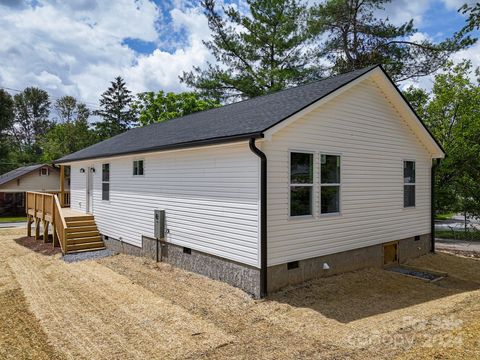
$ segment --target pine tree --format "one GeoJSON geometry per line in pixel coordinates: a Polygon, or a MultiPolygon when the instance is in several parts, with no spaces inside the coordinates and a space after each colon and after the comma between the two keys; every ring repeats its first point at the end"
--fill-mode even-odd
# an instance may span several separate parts
{"type": "Polygon", "coordinates": [[[194,88],[204,96],[222,100],[252,97],[279,90],[317,78],[321,70],[316,63],[315,52],[312,51],[313,39],[308,27],[308,12],[305,3],[297,0],[245,0],[250,8],[250,15],[244,15],[234,7],[218,9],[214,0],[206,0],[202,3],[212,34],[212,40],[204,43],[221,65],[208,64],[206,69],[195,68],[190,72],[185,72],[180,77],[181,81],[194,88]]]}
{"type": "Polygon", "coordinates": [[[436,44],[425,38],[411,38],[417,31],[412,20],[398,26],[393,25],[387,17],[377,18],[377,14],[383,10],[384,5],[392,0],[328,0],[315,6],[312,11],[313,15],[312,30],[327,40],[322,44],[322,50],[319,56],[324,57],[333,65],[332,74],[338,74],[376,64],[382,64],[393,79],[399,81],[428,75],[440,69],[448,60],[451,54],[467,47],[476,41],[460,32],[450,38],[436,44]]]}
{"type": "Polygon", "coordinates": [[[100,104],[101,109],[94,112],[93,114],[102,117],[103,121],[95,123],[95,128],[98,134],[99,138],[103,140],[119,134],[127,130],[136,124],[137,121],[135,112],[132,108],[132,104],[133,98],[130,90],[127,89],[125,81],[119,76],[111,82],[111,86],[101,95],[100,104]]]}

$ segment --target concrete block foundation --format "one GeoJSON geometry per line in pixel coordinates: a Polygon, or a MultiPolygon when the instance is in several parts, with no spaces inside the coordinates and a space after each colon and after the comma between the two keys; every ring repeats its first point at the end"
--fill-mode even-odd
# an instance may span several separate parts
{"type": "MultiPolygon", "coordinates": [[[[157,240],[149,237],[142,237],[142,247],[135,246],[104,236],[104,240],[106,247],[114,251],[131,255],[144,257],[154,260],[165,262],[177,267],[209,277],[213,279],[223,281],[229,284],[242,289],[256,298],[260,298],[260,269],[184,247],[164,242],[158,242],[158,254],[157,250],[157,240]]],[[[290,285],[298,284],[313,279],[371,267],[380,268],[384,267],[384,258],[383,254],[384,244],[376,245],[328,255],[298,261],[293,264],[283,264],[267,267],[267,281],[268,293],[272,293],[290,285]],[[328,264],[329,269],[324,269],[324,263],[328,264]]],[[[423,255],[431,251],[431,237],[429,233],[420,236],[395,241],[398,243],[397,250],[398,263],[403,263],[409,259],[423,255]]]]}
{"type": "MultiPolygon", "coordinates": [[[[299,284],[303,282],[317,278],[324,277],[371,267],[380,268],[384,267],[383,248],[384,244],[371,246],[333,254],[298,261],[298,267],[288,269],[288,264],[282,264],[268,267],[267,274],[267,281],[268,293],[272,293],[290,285],[299,284]],[[329,269],[324,269],[324,264],[328,264],[329,269]]],[[[431,251],[431,239],[430,234],[420,235],[416,241],[415,237],[398,240],[398,263],[403,263],[410,259],[423,255],[431,251]]]]}
{"type": "MultiPolygon", "coordinates": [[[[260,270],[250,266],[191,249],[169,243],[159,241],[158,246],[158,260],[172,265],[182,269],[206,276],[216,280],[223,281],[233,286],[240,288],[256,298],[260,298],[260,270]]],[[[104,240],[106,247],[114,251],[136,256],[146,257],[153,260],[157,260],[157,241],[156,239],[143,236],[141,248],[110,238],[104,240]]]]}

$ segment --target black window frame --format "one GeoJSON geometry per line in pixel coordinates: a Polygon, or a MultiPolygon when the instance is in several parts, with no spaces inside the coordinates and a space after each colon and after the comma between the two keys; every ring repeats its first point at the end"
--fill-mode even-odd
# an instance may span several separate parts
{"type": "Polygon", "coordinates": [[[320,216],[326,216],[341,215],[341,197],[342,175],[342,158],[341,154],[329,153],[320,153],[319,158],[320,189],[319,192],[320,199],[319,204],[319,212],[320,216]],[[337,182],[333,182],[327,181],[326,183],[322,175],[323,165],[322,163],[324,155],[326,157],[334,157],[338,159],[337,162],[339,162],[338,173],[338,177],[337,182]],[[337,196],[338,200],[338,205],[336,211],[323,211],[322,204],[323,198],[322,194],[324,189],[328,188],[338,188],[337,196]]]}
{"type": "Polygon", "coordinates": [[[102,166],[102,201],[109,201],[110,199],[110,163],[103,163],[102,166]],[[107,171],[105,170],[107,167],[107,171]]]}
{"type": "Polygon", "coordinates": [[[416,160],[403,160],[403,207],[407,209],[416,207],[416,160]],[[406,164],[408,163],[414,164],[413,165],[412,175],[407,173],[408,170],[406,164]],[[410,191],[407,195],[407,188],[410,191]],[[413,188],[413,194],[410,192],[413,188]],[[413,200],[413,203],[409,202],[409,201],[413,200]]]}
{"type": "Polygon", "coordinates": [[[145,161],[142,159],[136,159],[138,160],[133,160],[133,176],[144,176],[145,174],[145,161]]]}
{"type": "Polygon", "coordinates": [[[297,150],[293,150],[289,152],[289,211],[289,217],[291,218],[314,217],[314,152],[305,151],[297,150]],[[311,178],[311,182],[292,181],[292,158],[295,154],[299,154],[306,155],[310,156],[310,164],[309,175],[311,178]],[[308,188],[310,192],[309,208],[309,213],[293,214],[292,190],[300,188],[298,189],[304,189],[308,188]]]}

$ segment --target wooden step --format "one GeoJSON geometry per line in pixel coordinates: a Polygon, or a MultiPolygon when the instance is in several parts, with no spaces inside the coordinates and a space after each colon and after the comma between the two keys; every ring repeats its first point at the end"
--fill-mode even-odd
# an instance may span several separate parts
{"type": "Polygon", "coordinates": [[[67,239],[67,246],[70,245],[75,245],[79,244],[88,243],[100,242],[102,241],[100,236],[99,235],[97,236],[87,237],[81,238],[67,239]]]}
{"type": "Polygon", "coordinates": [[[101,241],[97,242],[95,242],[76,244],[73,245],[67,244],[67,252],[69,253],[73,251],[83,250],[90,249],[92,250],[93,249],[105,248],[104,243],[101,241]]]}
{"type": "Polygon", "coordinates": [[[88,237],[99,236],[100,235],[97,229],[93,231],[81,231],[69,233],[67,233],[67,239],[71,239],[84,238],[88,237]]]}
{"type": "Polygon", "coordinates": [[[66,230],[67,233],[81,232],[88,231],[98,231],[97,226],[95,225],[83,226],[67,227],[66,230]]]}
{"type": "Polygon", "coordinates": [[[78,221],[68,221],[68,226],[76,227],[83,226],[96,226],[96,224],[94,220],[82,220],[78,221]]]}
{"type": "Polygon", "coordinates": [[[83,215],[79,216],[67,216],[66,215],[65,220],[68,226],[69,221],[70,222],[83,221],[90,220],[94,220],[94,216],[90,215],[83,215]]]}
{"type": "Polygon", "coordinates": [[[89,249],[74,250],[70,250],[66,252],[69,254],[71,254],[80,253],[94,251],[104,250],[107,248],[103,247],[97,247],[99,248],[89,249]]]}

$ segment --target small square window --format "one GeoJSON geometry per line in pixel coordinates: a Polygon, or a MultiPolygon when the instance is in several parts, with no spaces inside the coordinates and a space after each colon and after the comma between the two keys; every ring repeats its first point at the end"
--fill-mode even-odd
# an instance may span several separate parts
{"type": "Polygon", "coordinates": [[[133,175],[135,176],[139,176],[144,175],[144,161],[142,160],[137,160],[133,161],[133,175]]]}
{"type": "Polygon", "coordinates": [[[40,171],[40,176],[48,176],[49,174],[49,169],[47,168],[41,168],[40,171]]]}

